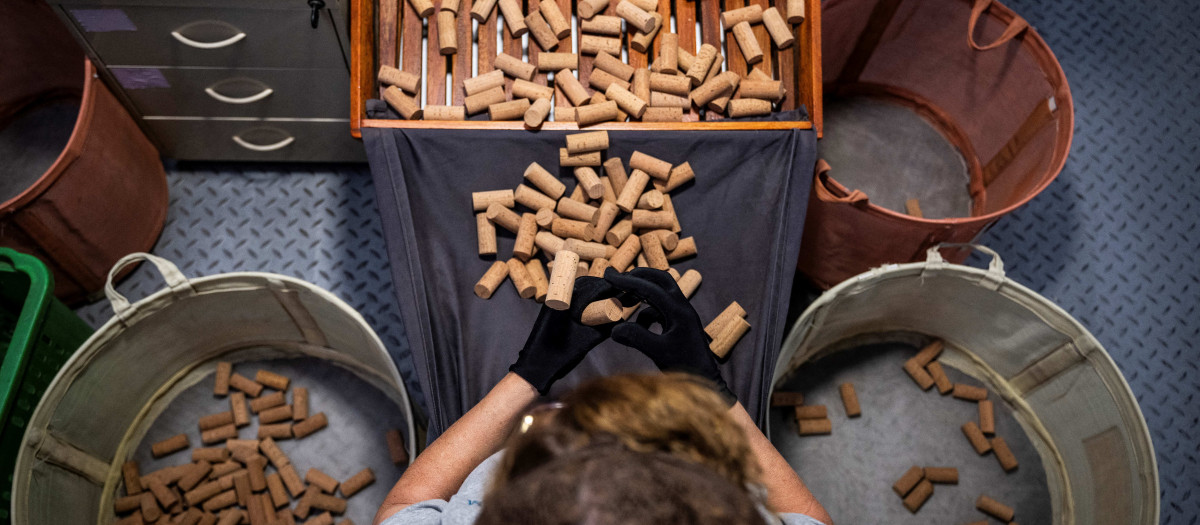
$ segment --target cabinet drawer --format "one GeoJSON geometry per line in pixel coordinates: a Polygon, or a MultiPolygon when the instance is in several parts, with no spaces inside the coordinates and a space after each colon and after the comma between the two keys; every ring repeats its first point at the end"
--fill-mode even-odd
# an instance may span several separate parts
{"type": "Polygon", "coordinates": [[[79,31],[108,67],[129,66],[253,68],[274,67],[300,69],[346,68],[334,27],[327,18],[315,29],[310,26],[309,9],[216,9],[177,7],[71,7],[63,7],[79,31]]]}
{"type": "Polygon", "coordinates": [[[297,70],[291,69],[141,68],[114,68],[110,70],[142,116],[177,116],[327,118],[349,118],[349,77],[346,69],[297,70]]]}
{"type": "Polygon", "coordinates": [[[365,151],[362,143],[350,136],[348,119],[315,121],[288,121],[245,119],[230,120],[146,118],[145,122],[162,145],[164,156],[182,160],[334,162],[365,162],[365,151]]]}

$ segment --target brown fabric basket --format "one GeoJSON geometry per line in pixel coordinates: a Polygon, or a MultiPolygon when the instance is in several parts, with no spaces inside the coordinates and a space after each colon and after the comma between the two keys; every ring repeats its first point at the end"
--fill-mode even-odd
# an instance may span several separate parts
{"type": "Polygon", "coordinates": [[[67,302],[77,302],[102,289],[108,269],[124,254],[151,249],[164,225],[168,202],[166,175],[157,151],[122,105],[97,77],[97,72],[48,5],[34,0],[0,1],[0,49],[13,66],[0,75],[0,130],[24,112],[37,110],[41,105],[64,100],[78,101],[79,111],[68,141],[49,167],[28,173],[31,184],[12,194],[0,192],[0,245],[37,256],[54,272],[55,296],[67,302]]]}
{"type": "MultiPolygon", "coordinates": [[[[818,162],[798,266],[815,283],[825,288],[875,266],[920,260],[927,248],[940,243],[969,243],[990,224],[1037,195],[1059,174],[1068,153],[1073,131],[1073,105],[1067,81],[1056,58],[1041,37],[1008,7],[992,0],[828,0],[823,6],[823,65],[825,92],[831,96],[875,98],[907,107],[929,122],[962,156],[969,178],[970,216],[957,218],[923,219],[871,204],[868,195],[836,182],[837,167],[818,162]]],[[[961,262],[968,253],[967,249],[945,254],[950,261],[961,262]]]]}

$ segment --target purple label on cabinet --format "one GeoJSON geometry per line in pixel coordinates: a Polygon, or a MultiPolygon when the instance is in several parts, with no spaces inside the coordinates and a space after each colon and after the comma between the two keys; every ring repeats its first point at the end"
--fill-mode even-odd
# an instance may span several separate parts
{"type": "Polygon", "coordinates": [[[123,10],[119,9],[72,9],[69,11],[84,31],[93,33],[102,32],[125,31],[137,31],[136,27],[123,10]]]}
{"type": "Polygon", "coordinates": [[[110,70],[121,86],[126,90],[132,90],[152,88],[170,88],[169,84],[160,70],[155,68],[111,68],[110,70]]]}

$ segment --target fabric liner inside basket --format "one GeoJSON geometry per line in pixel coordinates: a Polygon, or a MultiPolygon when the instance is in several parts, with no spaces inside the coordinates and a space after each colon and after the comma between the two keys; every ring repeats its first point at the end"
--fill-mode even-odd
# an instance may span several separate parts
{"type": "MultiPolygon", "coordinates": [[[[291,460],[302,479],[309,468],[316,468],[341,482],[369,466],[373,470],[376,481],[348,499],[347,512],[342,516],[358,523],[370,523],[387,493],[403,472],[405,465],[393,466],[384,435],[389,429],[400,429],[403,436],[407,434],[404,413],[395,400],[348,369],[311,357],[260,360],[252,357],[250,361],[234,361],[234,371],[252,379],[258,370],[267,370],[291,379],[285,398],[291,404],[295,387],[307,387],[310,417],[324,411],[329,422],[327,427],[301,439],[276,440],[279,447],[291,460]]],[[[212,390],[214,377],[209,366],[186,377],[167,394],[170,402],[149,425],[133,456],[138,462],[143,474],[168,466],[190,463],[191,450],[202,447],[220,447],[224,444],[202,445],[197,420],[204,416],[229,410],[229,397],[214,397],[212,390]],[[187,433],[190,448],[153,460],[150,445],[180,433],[187,433]]],[[[257,439],[258,415],[251,413],[251,424],[239,428],[238,439],[257,439]]],[[[264,388],[261,396],[275,393],[271,388],[264,388]]],[[[276,472],[275,467],[268,467],[267,473],[276,472]]],[[[295,507],[297,500],[293,499],[288,505],[295,507]]]]}
{"type": "Polygon", "coordinates": [[[870,97],[830,98],[825,107],[827,117],[824,137],[819,143],[820,156],[832,166],[832,176],[847,188],[864,192],[873,204],[901,213],[906,213],[906,200],[916,198],[924,218],[935,219],[971,216],[972,201],[969,188],[970,178],[962,154],[941,133],[938,128],[907,107],[870,97]]]}
{"type": "MultiPolygon", "coordinates": [[[[977,454],[959,428],[966,422],[979,421],[978,404],[939,394],[936,386],[923,392],[902,369],[903,363],[919,349],[904,342],[873,343],[845,350],[802,365],[790,379],[780,384],[777,390],[803,392],[806,405],[825,405],[833,426],[831,435],[798,436],[792,408],[771,408],[772,440],[820,501],[840,523],[860,523],[968,523],[987,518],[973,504],[981,493],[1016,509],[1015,521],[1022,523],[1052,523],[1046,475],[1038,452],[1003,400],[994,392],[988,392],[995,410],[996,436],[1002,437],[1019,461],[1018,469],[1006,474],[993,453],[977,454]],[[891,486],[913,465],[958,468],[958,484],[934,484],[934,492],[916,514],[909,512],[891,486]],[[839,392],[840,383],[853,383],[863,414],[855,419],[846,416],[839,392]]],[[[981,386],[977,380],[944,363],[943,367],[952,382],[981,386]]]]}

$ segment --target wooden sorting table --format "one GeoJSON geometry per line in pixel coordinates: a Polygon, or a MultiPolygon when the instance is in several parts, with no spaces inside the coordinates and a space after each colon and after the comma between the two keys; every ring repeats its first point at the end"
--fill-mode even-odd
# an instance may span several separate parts
{"type": "MultiPolygon", "coordinates": [[[[473,0],[461,0],[457,18],[458,43],[462,52],[446,56],[438,51],[436,18],[421,19],[407,0],[351,0],[351,133],[361,138],[361,128],[454,129],[524,129],[522,121],[443,121],[368,119],[365,111],[366,101],[379,95],[376,74],[380,65],[392,65],[423,78],[418,100],[430,105],[462,105],[464,97],[463,80],[493,70],[493,58],[502,51],[535,63],[539,48],[531,38],[513,38],[501,20],[498,6],[485,23],[474,23],[469,14],[473,0]],[[468,41],[477,46],[478,52],[469,51],[468,41]]],[[[720,121],[720,115],[684,113],[684,122],[605,122],[587,129],[628,130],[716,130],[816,129],[819,135],[822,129],[820,0],[806,0],[806,18],[792,27],[797,41],[789,49],[776,49],[763,24],[752,27],[765,56],[756,67],[780,80],[788,92],[777,108],[783,111],[806,107],[812,121],[720,121]]],[[[660,0],[658,12],[664,17],[664,31],[673,25],[681,47],[695,53],[701,43],[713,43],[725,57],[725,68],[744,77],[749,69],[731,32],[721,30],[720,12],[756,4],[765,9],[775,5],[786,14],[786,0],[660,0]]],[[[628,35],[622,36],[630,65],[645,68],[658,52],[661,38],[655,37],[650,53],[640,53],[628,47],[628,35]]],[[[587,87],[593,56],[580,56],[579,79],[587,87]]],[[[558,51],[571,51],[573,40],[581,36],[577,21],[571,36],[560,41],[558,51]]],[[[566,130],[578,129],[577,123],[547,121],[541,129],[566,130]]],[[[574,0],[556,0],[568,18],[576,12],[574,0]]],[[[555,105],[567,105],[566,99],[556,88],[555,105]]],[[[547,86],[547,76],[540,72],[533,81],[547,86]]],[[[619,0],[611,0],[605,14],[612,15],[619,0]]],[[[512,79],[506,82],[511,93],[512,79]]],[[[526,14],[531,9],[522,2],[526,14]]],[[[440,0],[433,3],[440,9],[440,0]]]]}

